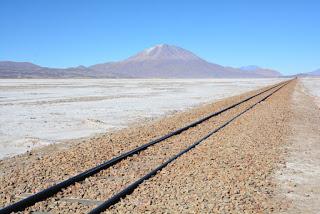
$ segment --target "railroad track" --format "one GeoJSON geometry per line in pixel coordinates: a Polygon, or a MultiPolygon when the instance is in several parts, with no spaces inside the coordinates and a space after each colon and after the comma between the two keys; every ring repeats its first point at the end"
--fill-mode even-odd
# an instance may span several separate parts
{"type": "MultiPolygon", "coordinates": [[[[158,172],[176,159],[192,149],[223,128],[240,116],[275,93],[291,81],[289,80],[275,85],[232,105],[228,106],[221,110],[213,113],[190,124],[147,143],[137,148],[120,155],[97,166],[41,191],[35,194],[27,195],[21,200],[1,209],[0,213],[8,213],[22,211],[26,209],[30,209],[35,203],[43,201],[52,197],[56,197],[60,193],[58,200],[70,202],[76,202],[88,207],[97,206],[89,212],[92,213],[99,213],[116,203],[122,198],[129,194],[143,182],[153,176],[158,172]],[[107,193],[109,199],[104,201],[81,199],[75,199],[76,196],[72,195],[75,185],[80,183],[85,187],[81,190],[85,190],[90,186],[99,180],[107,178],[110,180],[109,174],[112,174],[116,171],[124,169],[122,163],[126,161],[131,163],[129,158],[138,159],[144,151],[145,162],[155,160],[158,150],[156,146],[162,142],[168,144],[167,149],[162,149],[168,154],[159,159],[144,170],[134,179],[130,179],[125,182],[119,187],[114,189],[116,193],[107,193]],[[172,149],[174,143],[167,142],[175,137],[175,141],[184,135],[190,136],[194,132],[200,132],[202,137],[199,139],[193,139],[193,142],[184,143],[179,141],[180,147],[172,149]],[[225,121],[213,121],[213,119],[229,111],[233,116],[229,119],[225,121]],[[152,149],[154,150],[148,153],[152,149]]],[[[141,164],[136,164],[133,168],[141,169],[141,164]]]]}

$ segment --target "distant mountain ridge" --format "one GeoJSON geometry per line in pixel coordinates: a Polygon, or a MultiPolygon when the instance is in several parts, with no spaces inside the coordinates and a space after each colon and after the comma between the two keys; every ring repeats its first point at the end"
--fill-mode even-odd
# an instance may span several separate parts
{"type": "Polygon", "coordinates": [[[293,76],[304,77],[320,77],[320,69],[316,69],[318,70],[315,70],[311,72],[300,73],[295,75],[291,75],[293,76]]]}
{"type": "Polygon", "coordinates": [[[249,65],[251,66],[244,66],[239,68],[240,70],[247,71],[253,73],[255,73],[259,75],[262,75],[266,77],[279,77],[283,75],[279,72],[275,70],[263,68],[253,65],[249,65]]]}
{"type": "MultiPolygon", "coordinates": [[[[271,77],[273,74],[267,74],[266,70],[262,75],[257,71],[252,71],[244,72],[239,69],[223,66],[205,61],[193,53],[180,47],[165,44],[161,44],[150,48],[146,49],[127,59],[122,61],[111,63],[104,63],[91,66],[91,69],[101,73],[107,73],[120,74],[123,76],[128,76],[142,78],[150,78],[154,77],[165,78],[226,78],[257,77],[271,77]]],[[[274,76],[279,76],[280,72],[274,76]]]]}
{"type": "Polygon", "coordinates": [[[91,71],[87,68],[78,68],[80,67],[62,69],[58,68],[53,68],[43,67],[27,62],[20,62],[4,61],[0,61],[0,78],[83,78],[88,77],[95,78],[96,76],[92,73],[89,72],[91,71]]]}
{"type": "Polygon", "coordinates": [[[191,52],[180,47],[164,44],[160,44],[144,50],[124,60],[116,62],[111,62],[98,64],[87,67],[81,66],[63,69],[42,67],[28,62],[16,62],[4,61],[0,62],[0,78],[250,78],[273,77],[282,76],[279,72],[268,69],[264,69],[257,67],[245,67],[239,68],[226,67],[216,64],[208,62],[191,52]]]}
{"type": "Polygon", "coordinates": [[[320,69],[318,69],[314,71],[307,73],[310,75],[316,76],[320,76],[320,69]]]}

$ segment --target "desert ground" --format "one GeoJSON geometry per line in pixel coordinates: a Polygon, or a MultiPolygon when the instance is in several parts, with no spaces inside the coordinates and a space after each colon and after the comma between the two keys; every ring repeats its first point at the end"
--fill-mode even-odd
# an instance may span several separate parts
{"type": "Polygon", "coordinates": [[[29,79],[5,79],[0,80],[0,159],[29,151],[34,148],[71,139],[75,139],[126,127],[138,121],[150,120],[179,111],[184,110],[193,106],[214,101],[281,81],[281,79],[219,79],[215,80],[201,79],[183,79],[169,80],[161,79],[157,80],[147,79],[135,80],[111,79],[29,79]]]}
{"type": "MultiPolygon", "coordinates": [[[[319,107],[320,79],[311,78],[294,80],[266,100],[260,103],[196,147],[170,164],[150,179],[144,182],[132,193],[104,212],[108,213],[273,213],[320,213],[320,158],[320,111],[319,107]]],[[[140,111],[122,115],[121,126],[111,122],[101,129],[95,129],[83,135],[71,134],[69,138],[85,137],[81,139],[65,141],[59,144],[52,144],[0,160],[0,207],[10,204],[20,199],[26,194],[34,193],[76,174],[182,126],[260,91],[261,87],[277,83],[280,79],[272,79],[254,83],[249,80],[243,80],[236,83],[225,80],[213,80],[218,87],[211,87],[211,81],[180,83],[182,81],[147,83],[143,80],[129,89],[129,94],[123,93],[125,104],[135,101],[140,111]],[[139,102],[139,92],[143,99],[150,96],[155,98],[148,101],[139,102]],[[141,84],[143,93],[134,90],[140,90],[141,84]],[[118,129],[109,129],[110,125],[118,129]],[[147,111],[149,116],[143,116],[147,111]]],[[[135,155],[122,161],[118,164],[60,192],[53,198],[40,202],[29,208],[26,212],[37,211],[55,213],[84,213],[98,205],[80,203],[81,199],[99,202],[105,200],[170,157],[188,146],[212,129],[248,107],[257,101],[258,97],[248,102],[207,121],[203,125],[195,127],[135,155]]],[[[19,113],[19,108],[27,106],[38,105],[37,112],[30,112],[42,118],[47,115],[57,127],[64,124],[65,128],[45,137],[51,141],[59,141],[58,134],[73,133],[73,128],[68,129],[66,124],[84,115],[95,120],[109,121],[107,114],[93,117],[87,109],[92,104],[96,112],[106,108],[115,116],[118,111],[127,112],[132,106],[112,111],[107,102],[124,104],[109,97],[122,90],[115,79],[115,88],[104,87],[103,82],[87,95],[85,102],[69,95],[52,97],[49,90],[40,82],[38,87],[43,87],[48,96],[34,94],[34,100],[27,97],[33,95],[32,88],[25,83],[18,87],[16,82],[8,85],[1,85],[1,99],[1,134],[10,129],[8,113],[15,112],[11,117],[15,124],[11,126],[17,128],[27,113],[19,113]],[[70,104],[76,104],[71,109],[77,107],[83,110],[74,112],[78,117],[69,117],[68,113],[62,116],[67,119],[59,124],[48,112],[47,106],[52,109],[54,104],[65,111],[70,104]],[[96,91],[100,91],[100,95],[108,92],[107,97],[93,96],[96,91]],[[19,99],[9,100],[9,93],[14,93],[19,99]],[[88,98],[95,100],[88,104],[88,98]]],[[[31,124],[21,124],[22,134],[16,129],[1,139],[10,143],[15,135],[20,139],[26,138],[28,132],[23,132],[25,126],[32,128],[39,127],[41,133],[47,129],[31,124]]],[[[78,87],[85,88],[80,79],[76,86],[72,83],[67,84],[69,88],[78,87]]],[[[16,154],[27,150],[19,150],[11,149],[16,154]]],[[[87,125],[76,127],[81,132],[87,125]]],[[[64,87],[61,91],[62,95],[67,91],[64,87]]],[[[34,139],[40,136],[33,134],[34,139]]]]}

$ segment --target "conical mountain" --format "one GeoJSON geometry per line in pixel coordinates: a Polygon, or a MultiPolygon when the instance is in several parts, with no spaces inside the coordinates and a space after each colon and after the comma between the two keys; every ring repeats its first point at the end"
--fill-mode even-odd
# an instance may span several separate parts
{"type": "Polygon", "coordinates": [[[102,74],[107,74],[139,78],[153,78],[151,77],[160,78],[196,78],[219,77],[223,77],[240,76],[236,69],[224,67],[216,64],[210,63],[202,59],[193,53],[180,47],[164,44],[160,44],[144,50],[125,60],[119,62],[99,64],[89,67],[92,69],[102,74]]]}
{"type": "Polygon", "coordinates": [[[126,61],[133,61],[154,60],[182,60],[186,61],[191,60],[201,60],[201,58],[200,58],[191,52],[182,48],[176,46],[172,46],[165,44],[160,44],[144,50],[133,56],[127,59],[126,61]]]}

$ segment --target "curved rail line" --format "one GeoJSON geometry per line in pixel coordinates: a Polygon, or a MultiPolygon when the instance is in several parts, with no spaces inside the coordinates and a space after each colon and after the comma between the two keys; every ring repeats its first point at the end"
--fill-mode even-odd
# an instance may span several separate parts
{"type": "Polygon", "coordinates": [[[165,167],[172,162],[184,154],[191,150],[211,136],[215,133],[222,129],[236,119],[251,109],[258,104],[262,102],[286,85],[290,82],[286,82],[277,89],[243,111],[227,121],[217,128],[216,128],[200,139],[187,148],[183,150],[166,161],[145,175],[129,185],[101,204],[89,212],[89,214],[96,214],[100,213],[104,211],[111,206],[115,204],[127,195],[133,192],[133,190],[137,188],[142,182],[154,176],[155,175],[165,167]]]}
{"type": "MultiPolygon", "coordinates": [[[[181,128],[175,130],[165,135],[153,140],[134,149],[124,153],[96,166],[85,171],[79,174],[69,178],[61,182],[39,192],[32,195],[12,204],[0,209],[0,214],[4,213],[8,213],[22,211],[38,202],[42,201],[50,197],[59,192],[63,189],[76,183],[82,181],[87,178],[101,171],[106,169],[123,160],[146,149],[151,146],[161,142],[171,137],[179,134],[189,129],[198,125],[207,120],[231,109],[254,98],[275,88],[279,86],[283,87],[285,85],[292,80],[281,82],[269,88],[249,97],[227,107],[219,111],[210,114],[187,125],[181,128]]],[[[151,176],[144,178],[139,184],[139,181],[137,185],[131,185],[135,186],[139,185],[142,181],[149,178],[155,174],[159,170],[157,167],[156,170],[151,176]]],[[[178,157],[187,152],[187,150],[181,154],[169,162],[161,167],[161,169],[178,157]]],[[[92,213],[98,213],[94,209],[92,213]]],[[[123,192],[119,198],[123,197],[123,192]]],[[[111,198],[116,199],[116,195],[111,198]]],[[[191,149],[193,149],[189,147],[188,151],[191,149]]],[[[110,198],[108,201],[110,204],[110,198]]],[[[105,205],[106,202],[101,205],[105,205]]],[[[96,208],[97,209],[99,208],[100,206],[96,208]]],[[[203,141],[204,139],[200,140],[203,141]]]]}

